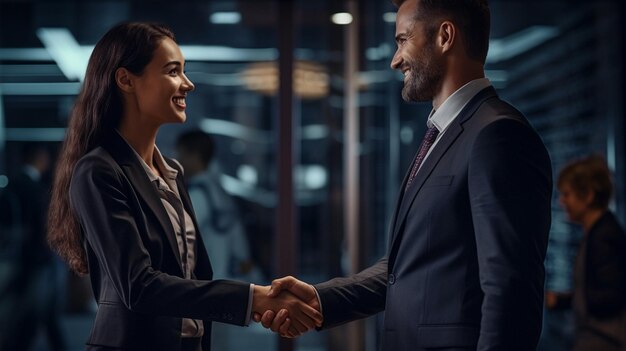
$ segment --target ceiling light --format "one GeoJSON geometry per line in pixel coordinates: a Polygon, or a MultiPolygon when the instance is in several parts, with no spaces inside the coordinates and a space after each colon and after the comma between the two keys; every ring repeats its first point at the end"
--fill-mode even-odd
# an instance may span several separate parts
{"type": "Polygon", "coordinates": [[[210,15],[210,22],[214,24],[236,24],[240,22],[241,20],[241,14],[237,12],[216,12],[210,15]]]}
{"type": "Polygon", "coordinates": [[[396,13],[394,12],[387,12],[383,14],[383,21],[389,23],[395,23],[396,19],[396,13]]]}
{"type": "Polygon", "coordinates": [[[83,50],[70,31],[66,28],[40,28],[36,31],[38,36],[51,56],[55,61],[68,80],[83,80],[91,50],[83,50]]]}
{"type": "Polygon", "coordinates": [[[508,60],[532,49],[559,35],[560,34],[558,28],[547,26],[532,26],[512,34],[504,38],[491,40],[487,60],[488,63],[495,63],[508,60]]]}
{"type": "Polygon", "coordinates": [[[346,25],[351,23],[353,19],[353,17],[350,13],[344,12],[340,12],[342,13],[337,13],[333,14],[331,18],[333,23],[340,25],[346,25]]]}

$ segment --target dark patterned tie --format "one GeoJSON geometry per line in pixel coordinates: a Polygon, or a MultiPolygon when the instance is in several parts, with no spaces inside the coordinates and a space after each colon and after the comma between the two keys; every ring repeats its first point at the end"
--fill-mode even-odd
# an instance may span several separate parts
{"type": "Polygon", "coordinates": [[[411,184],[414,179],[421,164],[437,137],[439,133],[438,129],[434,126],[429,128],[428,128],[420,146],[418,153],[416,157],[408,180],[405,188],[405,192],[408,190],[411,184]]]}

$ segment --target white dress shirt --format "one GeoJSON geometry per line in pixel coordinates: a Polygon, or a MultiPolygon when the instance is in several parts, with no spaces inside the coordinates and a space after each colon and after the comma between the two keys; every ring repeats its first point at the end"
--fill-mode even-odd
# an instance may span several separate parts
{"type": "Polygon", "coordinates": [[[470,100],[482,90],[492,85],[487,78],[478,78],[467,83],[452,94],[441,104],[437,110],[432,110],[428,118],[427,123],[428,128],[435,127],[438,129],[439,133],[435,141],[424,158],[420,166],[420,169],[449,126],[457,117],[470,100]]]}

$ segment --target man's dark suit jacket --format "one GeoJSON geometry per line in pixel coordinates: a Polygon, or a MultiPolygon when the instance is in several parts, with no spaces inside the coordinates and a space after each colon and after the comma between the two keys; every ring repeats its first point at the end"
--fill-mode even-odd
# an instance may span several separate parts
{"type": "MultiPolygon", "coordinates": [[[[200,234],[197,230],[195,248],[196,266],[193,276],[196,280],[184,279],[175,233],[157,191],[131,148],[117,133],[111,133],[101,147],[97,147],[82,158],[75,167],[70,188],[71,205],[81,224],[88,261],[92,286],[98,308],[92,332],[87,342],[87,350],[180,350],[181,330],[181,317],[204,320],[203,350],[210,350],[211,321],[241,325],[245,324],[249,293],[249,284],[220,280],[212,281],[212,270],[200,234]]],[[[183,204],[198,229],[190,200],[182,179],[182,171],[176,162],[166,159],[168,164],[179,171],[177,183],[183,204]]]]}
{"type": "Polygon", "coordinates": [[[521,113],[498,98],[494,89],[490,87],[478,93],[450,125],[422,165],[411,186],[405,194],[406,177],[403,183],[391,225],[390,248],[387,257],[368,269],[348,278],[339,278],[317,285],[324,316],[323,329],[385,310],[382,338],[382,351],[447,350],[535,350],[541,330],[544,276],[544,260],[550,223],[552,185],[551,162],[542,141],[521,113]]]}

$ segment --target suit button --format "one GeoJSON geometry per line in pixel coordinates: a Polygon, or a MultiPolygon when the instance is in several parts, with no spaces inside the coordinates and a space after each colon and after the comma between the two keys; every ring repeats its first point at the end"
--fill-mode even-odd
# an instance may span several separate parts
{"type": "Polygon", "coordinates": [[[396,279],[395,275],[393,274],[389,274],[388,279],[388,284],[393,285],[395,283],[396,279]]]}

